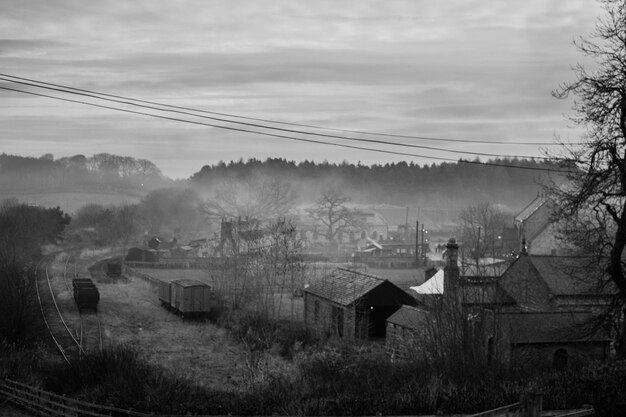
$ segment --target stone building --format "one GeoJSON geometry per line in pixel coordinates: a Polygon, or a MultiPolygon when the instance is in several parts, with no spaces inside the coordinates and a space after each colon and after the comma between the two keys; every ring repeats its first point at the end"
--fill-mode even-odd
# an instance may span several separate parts
{"type": "Polygon", "coordinates": [[[304,290],[304,318],[306,327],[321,336],[334,336],[351,340],[358,339],[364,340],[385,338],[386,332],[386,320],[403,305],[415,305],[415,299],[388,280],[372,275],[352,270],[337,268],[330,273],[308,285],[304,290]]]}
{"type": "Polygon", "coordinates": [[[394,359],[408,359],[419,350],[424,337],[424,329],[426,325],[425,321],[428,317],[428,311],[422,308],[404,305],[387,319],[386,344],[387,353],[394,359]]]}
{"type": "Polygon", "coordinates": [[[600,289],[596,286],[597,280],[585,259],[569,257],[547,256],[533,256],[523,252],[500,277],[491,277],[478,280],[460,276],[457,261],[458,246],[452,238],[447,246],[448,257],[443,273],[432,277],[436,285],[422,284],[426,288],[437,288],[436,292],[419,294],[423,308],[415,311],[399,310],[406,316],[394,315],[388,321],[388,328],[398,330],[404,337],[387,338],[387,348],[392,354],[408,348],[419,348],[420,328],[442,303],[433,300],[451,300],[462,310],[461,327],[471,329],[465,336],[472,338],[471,342],[481,348],[487,360],[495,358],[506,363],[537,361],[560,367],[577,358],[606,359],[609,355],[611,341],[608,332],[596,321],[609,305],[612,295],[611,288],[600,289]]]}

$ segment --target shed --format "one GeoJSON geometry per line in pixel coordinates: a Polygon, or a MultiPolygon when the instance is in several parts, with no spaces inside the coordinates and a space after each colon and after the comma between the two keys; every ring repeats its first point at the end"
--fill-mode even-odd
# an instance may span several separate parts
{"type": "Polygon", "coordinates": [[[211,301],[212,295],[210,286],[203,282],[195,280],[186,279],[176,280],[171,282],[170,295],[170,305],[184,315],[187,314],[199,314],[211,312],[211,301]]]}
{"type": "Polygon", "coordinates": [[[423,335],[428,325],[429,316],[429,312],[421,308],[404,305],[387,319],[387,331],[385,344],[387,352],[394,358],[408,358],[413,354],[420,350],[423,342],[423,335]]]}
{"type": "Polygon", "coordinates": [[[320,335],[344,337],[348,339],[380,339],[385,337],[386,331],[386,320],[403,305],[415,305],[415,299],[393,283],[380,277],[352,270],[337,268],[330,273],[316,280],[304,289],[305,326],[320,335]]]}

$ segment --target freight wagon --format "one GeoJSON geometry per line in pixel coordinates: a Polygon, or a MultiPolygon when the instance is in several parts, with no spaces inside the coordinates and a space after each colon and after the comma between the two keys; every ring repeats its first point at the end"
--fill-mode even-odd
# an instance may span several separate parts
{"type": "Polygon", "coordinates": [[[97,307],[99,300],[99,292],[96,286],[91,279],[73,279],[72,283],[74,299],[80,311],[87,309],[97,311],[97,307]]]}
{"type": "Polygon", "coordinates": [[[208,314],[211,310],[213,298],[213,293],[210,286],[204,282],[188,279],[183,279],[179,280],[175,280],[171,282],[159,281],[158,288],[159,299],[162,305],[167,308],[175,311],[183,316],[196,316],[208,314]]]}

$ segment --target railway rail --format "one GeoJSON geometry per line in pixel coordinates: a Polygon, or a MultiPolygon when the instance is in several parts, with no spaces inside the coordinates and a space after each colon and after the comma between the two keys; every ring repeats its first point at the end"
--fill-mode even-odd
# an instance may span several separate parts
{"type": "MultiPolygon", "coordinates": [[[[99,315],[96,311],[81,311],[75,303],[62,305],[58,302],[52,279],[51,267],[58,253],[44,257],[36,267],[37,277],[37,283],[36,287],[37,297],[44,322],[57,349],[65,361],[70,364],[73,359],[82,355],[88,351],[99,350],[103,349],[102,328],[99,315]]],[[[61,277],[69,295],[73,293],[70,281],[75,278],[79,278],[79,271],[78,260],[75,255],[67,252],[61,277]]]]}
{"type": "Polygon", "coordinates": [[[44,322],[55,346],[63,358],[66,363],[71,364],[71,360],[79,354],[82,350],[78,341],[70,329],[60,309],[51,283],[49,270],[51,265],[55,258],[55,255],[47,255],[37,264],[36,271],[36,285],[35,285],[38,301],[44,322]]]}
{"type": "MultiPolygon", "coordinates": [[[[103,345],[102,332],[102,328],[99,316],[97,312],[84,311],[77,307],[79,314],[79,328],[77,332],[77,337],[82,353],[91,350],[102,350],[103,345]]],[[[63,276],[67,287],[70,288],[68,275],[70,275],[70,269],[69,265],[71,259],[72,260],[71,279],[80,279],[78,263],[78,258],[72,254],[67,255],[63,276]]]]}

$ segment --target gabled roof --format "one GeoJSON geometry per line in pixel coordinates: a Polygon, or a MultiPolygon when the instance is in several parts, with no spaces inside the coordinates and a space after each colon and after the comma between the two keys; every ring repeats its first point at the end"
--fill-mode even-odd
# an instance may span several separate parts
{"type": "Polygon", "coordinates": [[[407,328],[412,329],[418,329],[422,327],[424,322],[427,318],[429,314],[427,311],[420,308],[404,305],[393,314],[387,319],[387,322],[407,328]]]}
{"type": "MultiPolygon", "coordinates": [[[[338,268],[323,277],[312,282],[304,291],[332,301],[341,305],[348,306],[361,298],[376,288],[386,283],[394,285],[387,280],[377,276],[351,270],[338,268]]],[[[396,287],[398,291],[403,292],[400,288],[396,287]]]]}
{"type": "Polygon", "coordinates": [[[420,285],[410,287],[410,290],[414,291],[418,294],[431,294],[440,295],[444,294],[444,270],[440,269],[430,278],[426,281],[420,285]]]}
{"type": "Polygon", "coordinates": [[[594,268],[590,259],[578,257],[570,256],[534,255],[528,255],[526,260],[534,267],[534,271],[531,269],[528,273],[533,273],[547,285],[553,295],[578,295],[599,294],[598,285],[599,278],[597,274],[602,272],[599,267],[594,268]]]}
{"type": "Polygon", "coordinates": [[[605,332],[595,330],[592,323],[593,315],[587,312],[560,311],[562,312],[516,312],[502,313],[501,318],[503,325],[509,327],[512,344],[519,344],[558,343],[569,342],[607,342],[611,340],[605,332]]]}
{"type": "Polygon", "coordinates": [[[529,218],[529,217],[548,201],[548,199],[544,197],[538,196],[515,217],[515,222],[522,222],[529,218]]]}

